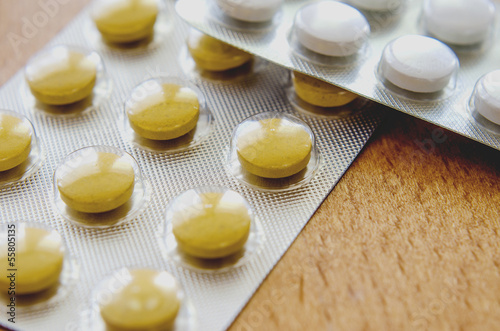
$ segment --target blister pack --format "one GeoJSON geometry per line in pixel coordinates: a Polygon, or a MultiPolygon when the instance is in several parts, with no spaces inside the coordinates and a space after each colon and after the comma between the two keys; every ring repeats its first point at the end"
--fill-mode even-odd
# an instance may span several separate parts
{"type": "Polygon", "coordinates": [[[298,111],[287,98],[288,70],[197,34],[175,14],[174,1],[99,1],[85,10],[19,72],[0,89],[0,148],[1,158],[0,181],[0,281],[1,324],[19,330],[103,330],[109,327],[147,329],[170,326],[175,330],[221,330],[228,327],[361,150],[384,115],[384,106],[358,99],[359,106],[343,113],[311,115],[298,111]],[[124,23],[112,15],[119,3],[119,18],[140,18],[138,25],[124,23]],[[127,16],[127,2],[145,5],[127,16]],[[36,260],[28,269],[26,255],[36,260]],[[209,56],[215,48],[221,58],[209,56]],[[17,293],[11,294],[5,288],[12,286],[17,293]],[[13,252],[18,262],[6,258],[13,252]],[[15,296],[15,304],[5,312],[15,296]]]}
{"type": "Polygon", "coordinates": [[[303,1],[297,0],[248,2],[233,0],[179,0],[177,10],[181,17],[196,28],[216,38],[291,70],[311,76],[340,87],[369,99],[458,133],[494,148],[500,149],[500,49],[497,1],[489,0],[387,0],[303,1]]]}

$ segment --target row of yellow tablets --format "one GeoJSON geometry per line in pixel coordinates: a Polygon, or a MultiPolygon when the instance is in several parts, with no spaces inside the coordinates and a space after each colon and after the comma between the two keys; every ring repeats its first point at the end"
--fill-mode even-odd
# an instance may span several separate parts
{"type": "MultiPolygon", "coordinates": [[[[60,105],[69,104],[81,100],[90,95],[95,84],[97,72],[97,61],[91,58],[90,54],[84,54],[67,49],[63,51],[59,49],[38,57],[29,63],[26,70],[26,78],[30,89],[34,96],[42,103],[53,105],[60,105]]],[[[154,27],[158,13],[158,0],[108,0],[95,3],[92,9],[92,18],[104,41],[115,44],[126,44],[149,38],[154,32],[154,27]]],[[[199,69],[214,72],[226,71],[240,67],[252,61],[253,56],[238,49],[192,29],[187,41],[188,49],[194,61],[199,69]]],[[[309,85],[315,86],[320,83],[309,80],[300,79],[293,82],[302,86],[299,93],[300,97],[312,104],[323,107],[334,107],[344,105],[354,99],[355,95],[346,91],[342,91],[330,85],[325,92],[335,95],[340,92],[340,97],[317,98],[317,94],[311,95],[309,85]]],[[[320,89],[325,90],[324,84],[320,89]]]]}
{"type": "MultiPolygon", "coordinates": [[[[60,163],[55,172],[54,179],[55,204],[66,219],[85,224],[85,219],[102,220],[93,226],[110,226],[135,216],[149,197],[147,179],[142,176],[140,168],[134,158],[124,151],[110,146],[93,146],[80,149],[70,154],[60,163]],[[107,214],[101,218],[86,214],[106,213],[114,210],[114,214],[107,214]]],[[[235,128],[230,150],[228,154],[228,171],[244,183],[261,189],[278,190],[292,189],[309,181],[320,166],[320,156],[316,146],[314,134],[306,123],[295,117],[280,113],[268,112],[258,114],[243,121],[235,128]],[[274,186],[266,187],[266,183],[274,186]]]]}
{"type": "MultiPolygon", "coordinates": [[[[249,173],[259,177],[274,179],[289,177],[302,171],[308,164],[315,146],[314,136],[308,125],[293,116],[271,112],[257,115],[247,119],[238,125],[233,134],[232,152],[236,153],[240,166],[249,173]]],[[[132,165],[119,162],[121,152],[114,153],[92,152],[98,148],[82,149],[67,158],[58,168],[56,172],[57,186],[64,201],[74,209],[83,212],[105,212],[122,205],[131,196],[134,182],[134,171],[132,165]],[[113,182],[118,179],[124,186],[124,191],[120,190],[116,203],[105,207],[85,205],[84,186],[98,186],[103,181],[113,182]],[[81,197],[80,200],[70,201],[72,196],[81,197]]],[[[152,105],[143,117],[131,114],[138,117],[131,122],[136,132],[140,132],[150,138],[170,139],[187,134],[197,124],[198,110],[196,94],[189,89],[166,84],[158,87],[160,93],[176,92],[174,107],[163,101],[161,105],[152,105]],[[162,111],[163,105],[167,108],[162,111]]],[[[20,172],[25,169],[24,163],[28,162],[32,149],[34,130],[29,121],[22,115],[9,111],[1,110],[0,115],[0,177],[20,167],[20,172]]],[[[91,191],[86,195],[93,195],[91,191]]],[[[132,112],[136,109],[132,107],[132,112]]]]}
{"type": "MultiPolygon", "coordinates": [[[[87,52],[64,46],[58,46],[40,54],[29,61],[25,71],[26,80],[32,94],[39,102],[49,105],[68,105],[83,100],[91,95],[96,84],[100,63],[100,59],[95,52],[87,52]]],[[[211,72],[219,72],[239,68],[252,61],[253,57],[249,54],[195,30],[191,30],[187,42],[188,48],[193,59],[199,69],[211,72]]],[[[313,105],[324,107],[336,107],[345,105],[355,99],[356,95],[316,79],[296,73],[293,82],[298,95],[305,101],[313,105]]]]}

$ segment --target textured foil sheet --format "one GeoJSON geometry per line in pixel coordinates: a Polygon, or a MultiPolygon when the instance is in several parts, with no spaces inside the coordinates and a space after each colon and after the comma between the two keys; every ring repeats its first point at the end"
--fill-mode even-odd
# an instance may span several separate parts
{"type": "Polygon", "coordinates": [[[91,308],[92,292],[105,277],[124,267],[150,267],[169,271],[179,280],[194,312],[199,330],[221,330],[228,327],[249,299],[356,157],[384,115],[384,108],[373,102],[360,112],[341,119],[326,119],[304,115],[295,111],[287,101],[285,86],[288,82],[288,70],[273,64],[266,64],[254,75],[234,83],[220,83],[184,74],[181,65],[187,55],[185,41],[189,28],[175,13],[173,1],[167,1],[158,25],[158,37],[149,46],[126,50],[112,49],[96,42],[87,8],[48,45],[67,44],[96,49],[103,59],[112,90],[97,108],[69,116],[46,113],[32,106],[22,70],[0,89],[0,108],[13,110],[23,114],[31,120],[46,153],[45,161],[37,172],[25,180],[0,187],[0,223],[23,221],[43,223],[57,230],[63,237],[73,266],[67,287],[68,291],[60,300],[36,307],[17,307],[16,325],[8,323],[5,305],[0,311],[0,324],[19,330],[87,330],[84,321],[93,315],[91,308]],[[163,253],[159,238],[167,204],[177,195],[190,188],[207,185],[225,186],[239,192],[249,201],[262,228],[263,240],[255,255],[240,266],[217,273],[200,273],[177,264],[163,253]],[[130,153],[137,161],[145,178],[151,183],[150,201],[139,215],[126,223],[105,229],[91,229],[74,225],[63,218],[54,202],[53,177],[56,167],[65,156],[78,149],[95,145],[106,145],[118,147],[130,153]],[[297,189],[276,193],[257,190],[241,183],[228,172],[226,164],[231,135],[236,125],[246,118],[265,111],[283,112],[296,115],[312,127],[322,159],[320,168],[309,183],[297,189]],[[203,91],[214,121],[210,134],[204,141],[190,149],[174,153],[159,153],[139,148],[130,141],[124,128],[124,103],[133,87],[152,76],[176,75],[189,79],[203,91]]]}
{"type": "Polygon", "coordinates": [[[212,36],[281,66],[307,74],[339,86],[382,104],[437,125],[497,149],[500,149],[500,126],[478,117],[468,109],[469,100],[475,84],[482,75],[500,68],[500,46],[499,1],[495,2],[497,9],[496,25],[487,50],[478,52],[470,51],[457,53],[461,64],[457,80],[457,85],[451,96],[443,100],[430,102],[401,98],[387,91],[378,80],[376,74],[378,64],[384,47],[395,38],[407,34],[424,34],[420,19],[423,0],[409,0],[400,8],[391,12],[364,12],[371,27],[371,34],[366,48],[355,63],[347,63],[340,65],[327,65],[307,60],[293,51],[294,38],[292,32],[294,17],[298,9],[310,1],[298,0],[286,0],[281,10],[267,27],[247,29],[243,26],[235,26],[222,15],[212,0],[179,0],[176,9],[181,17],[196,28],[212,36]]]}

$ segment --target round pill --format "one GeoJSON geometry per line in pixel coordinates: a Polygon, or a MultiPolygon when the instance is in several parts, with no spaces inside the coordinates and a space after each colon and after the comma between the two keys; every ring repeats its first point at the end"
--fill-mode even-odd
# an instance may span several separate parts
{"type": "Polygon", "coordinates": [[[410,91],[420,93],[431,93],[440,91],[446,87],[459,68],[459,60],[453,51],[447,46],[441,42],[435,39],[418,35],[407,35],[398,38],[392,41],[385,47],[379,66],[379,74],[397,87],[410,91]]]}
{"type": "Polygon", "coordinates": [[[136,41],[147,38],[153,34],[153,30],[158,14],[158,0],[107,0],[105,1],[98,1],[93,9],[92,17],[97,28],[105,40],[112,43],[127,43],[136,41]]]}
{"type": "Polygon", "coordinates": [[[468,45],[483,42],[488,36],[494,24],[495,12],[495,6],[492,0],[425,0],[423,7],[423,18],[426,30],[433,36],[447,43],[458,45],[468,45]]]}
{"type": "Polygon", "coordinates": [[[132,93],[132,97],[127,101],[126,111],[130,125],[137,134],[145,138],[153,140],[168,140],[180,137],[186,134],[195,128],[199,117],[200,105],[197,93],[187,86],[171,83],[163,83],[158,80],[150,80],[140,84],[132,93]]]}
{"type": "Polygon", "coordinates": [[[147,331],[160,330],[170,330],[174,324],[181,305],[181,301],[179,295],[179,287],[174,277],[169,272],[144,269],[128,270],[126,274],[122,274],[111,282],[109,290],[102,297],[107,298],[106,302],[98,302],[102,319],[110,330],[143,330],[147,331]]]}
{"type": "Polygon", "coordinates": [[[8,114],[0,111],[0,171],[5,171],[13,168],[24,162],[28,157],[31,151],[33,130],[29,122],[17,116],[8,114]]]}
{"type": "Polygon", "coordinates": [[[127,202],[133,193],[135,176],[133,167],[128,159],[124,156],[109,152],[101,152],[90,147],[74,152],[78,155],[73,158],[67,160],[61,165],[56,174],[56,183],[62,200],[71,208],[77,211],[88,213],[99,213],[112,210],[122,205],[127,202]]]}
{"type": "Polygon", "coordinates": [[[375,11],[390,11],[399,8],[404,0],[349,0],[349,3],[351,3],[358,8],[366,10],[375,11]]]}
{"type": "Polygon", "coordinates": [[[252,0],[248,1],[234,0],[216,0],[218,7],[227,15],[235,19],[248,22],[265,22],[271,20],[275,14],[280,8],[284,0],[252,0]]]}
{"type": "Polygon", "coordinates": [[[499,125],[500,125],[500,70],[495,70],[481,77],[476,85],[472,99],[474,108],[485,118],[499,125]]]}
{"type": "Polygon", "coordinates": [[[20,295],[33,294],[47,289],[57,284],[63,267],[64,251],[61,236],[55,231],[48,231],[44,229],[24,226],[16,226],[16,235],[15,268],[15,279],[8,278],[9,274],[8,269],[12,269],[12,266],[8,266],[8,261],[13,261],[6,255],[9,251],[7,245],[7,240],[3,240],[0,244],[0,265],[3,265],[0,280],[0,287],[6,290],[11,286],[11,282],[15,282],[15,292],[20,295]]]}
{"type": "Polygon", "coordinates": [[[299,98],[312,105],[323,107],[337,107],[345,105],[357,98],[357,95],[331,84],[304,74],[297,72],[293,72],[292,79],[295,91],[299,98]]]}
{"type": "Polygon", "coordinates": [[[181,194],[175,201],[174,211],[171,219],[173,232],[179,248],[186,253],[194,257],[210,259],[226,257],[240,251],[244,246],[249,236],[252,217],[249,206],[241,195],[231,190],[206,190],[202,192],[192,189],[181,194]]]}
{"type": "Polygon", "coordinates": [[[97,66],[91,55],[72,50],[65,46],[57,46],[41,54],[30,60],[26,67],[25,74],[26,80],[32,93],[38,101],[46,104],[55,105],[64,105],[73,103],[81,100],[91,95],[93,89],[96,81],[97,71],[97,66]]]}
{"type": "Polygon", "coordinates": [[[257,121],[249,120],[243,122],[237,130],[236,137],[236,150],[241,166],[246,170],[254,175],[266,178],[282,178],[291,176],[303,170],[307,165],[310,159],[312,147],[312,134],[305,128],[303,124],[293,121],[287,117],[281,118],[268,118],[257,121]]]}
{"type": "Polygon", "coordinates": [[[365,43],[370,33],[370,26],[363,14],[353,7],[336,1],[322,1],[310,3],[304,6],[298,11],[295,17],[294,28],[298,41],[305,47],[312,51],[323,55],[340,57],[352,55],[358,52],[365,43]]]}
{"type": "Polygon", "coordinates": [[[252,55],[198,31],[192,28],[187,41],[187,46],[190,53],[197,66],[203,70],[214,71],[224,71],[240,67],[244,64],[249,62],[253,57],[252,55]]]}

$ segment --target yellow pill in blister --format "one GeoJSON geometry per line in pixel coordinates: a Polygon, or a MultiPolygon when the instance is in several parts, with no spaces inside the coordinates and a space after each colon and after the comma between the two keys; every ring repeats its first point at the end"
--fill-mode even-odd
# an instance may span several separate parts
{"type": "Polygon", "coordinates": [[[142,269],[128,271],[113,283],[113,287],[110,291],[111,297],[106,303],[100,303],[100,313],[109,330],[139,330],[143,331],[164,330],[170,330],[174,323],[181,305],[181,301],[179,297],[179,289],[176,280],[168,273],[164,271],[142,269]]]}
{"type": "Polygon", "coordinates": [[[197,66],[203,70],[214,71],[224,71],[237,68],[252,60],[253,56],[252,55],[207,35],[202,33],[192,28],[187,41],[187,46],[190,53],[197,66]]]}
{"type": "Polygon", "coordinates": [[[189,190],[183,194],[177,203],[181,206],[172,216],[173,233],[180,249],[191,256],[210,259],[226,257],[239,251],[244,247],[250,233],[251,213],[244,199],[237,193],[229,190],[222,192],[198,192],[194,190],[189,190]]]}
{"type": "Polygon", "coordinates": [[[339,107],[347,104],[357,98],[357,95],[353,93],[331,84],[304,74],[297,72],[293,72],[292,80],[296,94],[304,101],[312,105],[322,107],[339,107]]]}
{"type": "Polygon", "coordinates": [[[311,134],[301,124],[293,122],[286,118],[270,118],[257,121],[247,121],[240,124],[240,128],[236,137],[236,150],[241,166],[249,172],[260,177],[271,178],[282,178],[294,175],[304,169],[309,162],[311,156],[312,144],[311,134]]]}
{"type": "Polygon", "coordinates": [[[95,25],[105,40],[112,43],[128,43],[144,39],[152,35],[159,10],[157,0],[109,0],[101,2],[96,3],[92,14],[95,25]]]}
{"type": "Polygon", "coordinates": [[[155,80],[151,80],[145,82],[137,87],[127,103],[126,112],[132,129],[139,135],[145,138],[153,140],[168,140],[180,137],[186,134],[195,128],[199,117],[200,107],[199,99],[197,93],[187,86],[171,83],[161,83],[155,80]]]}
{"type": "Polygon", "coordinates": [[[26,80],[31,91],[37,100],[43,103],[53,105],[64,105],[73,103],[81,100],[91,95],[96,82],[97,72],[97,66],[95,61],[90,55],[71,50],[64,46],[58,46],[50,50],[39,55],[29,62],[26,68],[25,73],[26,80]]]}
{"type": "Polygon", "coordinates": [[[0,171],[5,171],[13,168],[24,162],[29,156],[32,144],[32,136],[33,134],[31,126],[20,118],[13,115],[5,114],[0,112],[0,171]]]}
{"type": "Polygon", "coordinates": [[[3,289],[9,289],[12,280],[14,284],[15,293],[20,295],[37,293],[47,289],[57,284],[63,267],[64,252],[61,235],[54,231],[48,231],[44,229],[21,226],[17,226],[16,233],[15,260],[8,260],[8,245],[7,240],[3,240],[0,244],[0,263],[1,268],[0,287],[3,289]],[[12,265],[8,265],[9,261],[14,261],[15,276],[13,279],[8,269],[12,269],[12,265]]]}
{"type": "Polygon", "coordinates": [[[96,152],[88,148],[89,153],[83,153],[75,159],[68,161],[60,167],[63,169],[57,171],[56,182],[61,198],[69,207],[77,211],[88,213],[99,213],[113,210],[126,203],[132,195],[134,188],[135,173],[133,167],[130,162],[123,156],[108,152],[96,152]]]}

